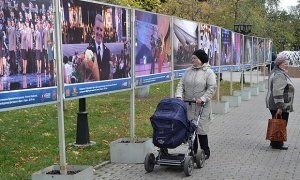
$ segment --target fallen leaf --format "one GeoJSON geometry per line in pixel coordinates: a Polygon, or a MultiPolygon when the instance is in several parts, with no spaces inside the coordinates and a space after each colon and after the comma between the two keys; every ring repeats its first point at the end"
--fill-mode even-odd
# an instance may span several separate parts
{"type": "Polygon", "coordinates": [[[42,135],[47,137],[51,136],[51,134],[47,132],[45,133],[42,134],[42,135]]]}
{"type": "Polygon", "coordinates": [[[79,152],[77,151],[72,151],[76,156],[79,155],[79,152]]]}
{"type": "Polygon", "coordinates": [[[108,144],[110,143],[106,140],[102,140],[103,144],[109,145],[108,144]]]}

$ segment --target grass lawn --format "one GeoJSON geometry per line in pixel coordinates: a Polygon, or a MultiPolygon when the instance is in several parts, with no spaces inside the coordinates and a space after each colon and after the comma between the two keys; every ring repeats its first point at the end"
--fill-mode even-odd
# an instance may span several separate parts
{"type": "MultiPolygon", "coordinates": [[[[57,116],[57,109],[56,105],[48,105],[9,111],[0,113],[0,160],[1,164],[0,173],[0,179],[31,179],[31,174],[34,172],[54,164],[59,164],[59,156],[57,116]]],[[[67,101],[64,113],[66,150],[67,163],[71,165],[90,165],[94,166],[104,161],[109,160],[109,145],[111,141],[121,138],[130,136],[130,92],[127,91],[91,97],[86,99],[90,136],[90,140],[96,142],[96,145],[84,148],[75,147],[70,145],[76,141],[77,112],[78,112],[78,100],[67,101]]],[[[137,137],[152,137],[152,129],[149,118],[155,110],[156,106],[161,99],[170,96],[170,82],[150,86],[150,95],[146,98],[136,98],[136,114],[135,119],[136,127],[135,132],[137,137]]],[[[228,81],[221,81],[220,96],[229,94],[230,85],[228,81]]],[[[233,84],[233,90],[239,90],[241,85],[237,82],[233,84]]],[[[245,86],[250,86],[246,82],[245,86]]]]}

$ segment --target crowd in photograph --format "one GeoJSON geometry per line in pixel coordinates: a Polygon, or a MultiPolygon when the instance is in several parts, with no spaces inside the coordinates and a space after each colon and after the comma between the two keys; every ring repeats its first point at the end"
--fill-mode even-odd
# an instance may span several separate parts
{"type": "Polygon", "coordinates": [[[103,10],[103,14],[101,13],[103,17],[103,21],[105,25],[104,27],[104,34],[103,41],[106,43],[111,43],[118,42],[122,41],[122,32],[117,32],[116,28],[119,26],[118,29],[122,29],[122,25],[115,21],[116,17],[120,23],[122,22],[123,10],[120,8],[114,8],[107,6],[100,5],[98,9],[94,7],[90,7],[91,4],[86,2],[82,2],[79,4],[73,3],[67,0],[63,3],[64,8],[64,12],[62,15],[62,26],[63,24],[62,38],[63,44],[71,44],[86,43],[90,43],[93,39],[93,16],[97,10],[103,10]]]}
{"type": "MultiPolygon", "coordinates": [[[[86,43],[90,43],[93,39],[93,27],[92,23],[79,23],[81,22],[75,23],[68,23],[67,21],[63,21],[63,23],[62,40],[63,44],[67,44],[86,43]]],[[[117,42],[119,38],[117,33],[116,32],[115,28],[111,27],[105,27],[104,30],[104,39],[103,39],[105,43],[110,43],[117,42]]]]}
{"type": "Polygon", "coordinates": [[[51,75],[55,75],[54,45],[54,18],[51,1],[24,1],[0,0],[0,76],[9,76],[19,74],[25,75],[29,73],[35,73],[39,74],[43,73],[51,75]]]}
{"type": "MultiPolygon", "coordinates": [[[[200,34],[200,44],[208,55],[209,59],[209,64],[213,66],[216,66],[217,64],[218,44],[217,40],[217,36],[213,33],[212,33],[208,32],[210,33],[204,34],[205,33],[200,34]]],[[[195,43],[191,44],[180,45],[178,49],[174,51],[175,57],[177,61],[175,62],[178,64],[189,64],[192,54],[197,48],[199,46],[195,43]]]]}
{"type": "Polygon", "coordinates": [[[196,50],[197,46],[197,44],[187,44],[185,45],[180,45],[178,50],[176,51],[175,52],[175,56],[178,64],[187,63],[189,64],[190,60],[192,55],[190,54],[196,50]]]}

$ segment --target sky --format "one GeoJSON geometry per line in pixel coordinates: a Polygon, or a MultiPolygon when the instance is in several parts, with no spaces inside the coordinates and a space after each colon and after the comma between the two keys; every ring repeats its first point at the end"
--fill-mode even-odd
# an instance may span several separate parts
{"type": "Polygon", "coordinates": [[[296,6],[297,4],[297,0],[281,0],[279,5],[281,9],[282,8],[286,10],[288,10],[288,7],[291,6],[296,6]]]}

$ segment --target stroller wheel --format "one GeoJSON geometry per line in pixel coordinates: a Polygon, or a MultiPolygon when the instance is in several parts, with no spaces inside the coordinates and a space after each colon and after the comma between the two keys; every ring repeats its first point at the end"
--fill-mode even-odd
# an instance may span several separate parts
{"type": "Polygon", "coordinates": [[[198,150],[198,151],[196,155],[196,164],[198,168],[200,168],[204,167],[205,161],[205,154],[203,150],[202,149],[198,150]]]}
{"type": "Polygon", "coordinates": [[[147,172],[152,172],[154,168],[155,162],[155,157],[153,153],[148,153],[145,158],[144,163],[144,167],[147,172]]]}
{"type": "Polygon", "coordinates": [[[191,176],[193,172],[194,166],[194,161],[192,156],[186,156],[186,157],[184,161],[184,172],[186,176],[191,176]]]}

